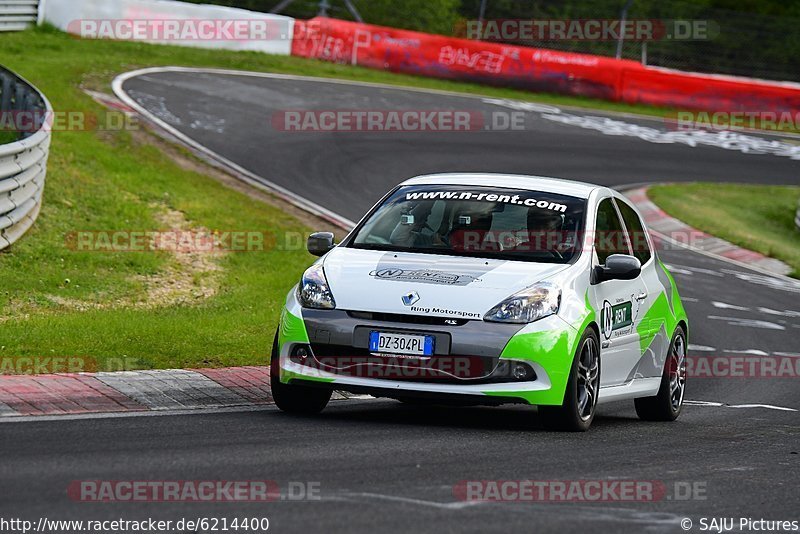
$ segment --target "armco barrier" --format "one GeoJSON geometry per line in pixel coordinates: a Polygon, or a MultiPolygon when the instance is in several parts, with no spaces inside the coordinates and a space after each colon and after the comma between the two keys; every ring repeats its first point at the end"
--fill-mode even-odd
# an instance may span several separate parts
{"type": "MultiPolygon", "coordinates": [[[[47,160],[51,136],[50,129],[46,124],[37,131],[24,134],[21,140],[8,144],[0,145],[0,251],[15,242],[32,226],[40,210],[45,182],[47,160]]],[[[52,116],[52,109],[45,96],[30,84],[13,73],[0,67],[0,113],[14,115],[23,112],[30,112],[42,117],[52,116]]]]}
{"type": "Polygon", "coordinates": [[[712,111],[800,112],[800,85],[684,72],[643,66],[635,61],[454,38],[325,18],[316,18],[306,21],[296,20],[291,55],[357,65],[397,72],[515,87],[536,91],[600,98],[613,101],[712,111]]]}
{"type": "Polygon", "coordinates": [[[39,0],[0,0],[0,32],[9,31],[20,31],[37,22],[38,12],[39,0]]]}

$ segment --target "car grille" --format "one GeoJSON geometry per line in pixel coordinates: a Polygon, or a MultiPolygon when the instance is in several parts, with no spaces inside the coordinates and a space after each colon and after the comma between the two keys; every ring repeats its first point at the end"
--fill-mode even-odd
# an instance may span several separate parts
{"type": "Polygon", "coordinates": [[[466,319],[461,319],[400,314],[347,311],[349,317],[357,319],[384,322],[407,323],[412,324],[442,326],[462,326],[470,321],[466,319]]]}
{"type": "Polygon", "coordinates": [[[514,381],[509,372],[509,366],[498,358],[491,357],[460,355],[436,355],[429,358],[423,358],[386,355],[374,355],[368,350],[339,345],[313,344],[310,346],[313,357],[299,363],[325,371],[351,377],[382,379],[397,381],[424,382],[444,384],[451,383],[492,383],[514,381]]]}

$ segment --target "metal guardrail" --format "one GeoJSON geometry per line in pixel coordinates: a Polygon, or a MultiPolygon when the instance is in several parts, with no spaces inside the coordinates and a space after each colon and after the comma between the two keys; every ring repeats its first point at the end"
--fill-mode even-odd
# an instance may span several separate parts
{"type": "Polygon", "coordinates": [[[37,23],[40,0],[0,0],[0,32],[5,31],[20,31],[25,29],[31,25],[37,23]]]}
{"type": "MultiPolygon", "coordinates": [[[[45,182],[46,170],[51,134],[47,121],[43,121],[43,127],[34,132],[24,132],[18,141],[0,146],[0,250],[4,249],[18,240],[33,224],[40,210],[45,182]]],[[[15,74],[0,67],[0,113],[15,115],[22,113],[31,113],[40,118],[52,117],[52,108],[45,96],[29,83],[15,74]]]]}

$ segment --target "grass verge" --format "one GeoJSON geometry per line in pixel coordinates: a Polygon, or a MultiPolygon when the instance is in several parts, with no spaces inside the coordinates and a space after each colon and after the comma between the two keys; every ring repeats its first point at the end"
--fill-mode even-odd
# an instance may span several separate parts
{"type": "MultiPolygon", "coordinates": [[[[297,246],[285,250],[268,246],[272,235],[282,242],[287,235],[299,244],[311,226],[289,216],[274,198],[271,206],[226,186],[188,165],[180,165],[166,155],[153,134],[133,131],[54,132],[43,210],[35,226],[19,243],[0,254],[0,373],[15,370],[15,360],[24,357],[71,357],[86,362],[87,369],[142,368],[223,366],[266,363],[283,299],[313,257],[297,246]],[[264,252],[190,254],[180,255],[163,249],[150,252],[79,252],[69,245],[69,233],[84,231],[148,231],[164,229],[260,232],[268,236],[264,252]]],[[[215,58],[210,52],[108,42],[79,41],[56,32],[38,31],[0,36],[0,62],[21,74],[45,92],[56,110],[78,111],[99,116],[105,111],[81,90],[92,85],[107,87],[114,74],[147,64],[197,63],[231,67],[238,55],[227,53],[215,58]]],[[[244,64],[259,58],[244,58],[244,64]]]]}
{"type": "Polygon", "coordinates": [[[800,187],[702,183],[654,186],[648,190],[648,197],[667,213],[698,229],[743,247],[783,261],[794,269],[792,276],[800,278],[800,232],[793,223],[800,196],[800,187]]]}

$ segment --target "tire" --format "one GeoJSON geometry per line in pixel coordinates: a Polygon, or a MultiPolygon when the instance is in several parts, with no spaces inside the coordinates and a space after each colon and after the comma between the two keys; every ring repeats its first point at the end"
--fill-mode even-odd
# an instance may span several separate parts
{"type": "Polygon", "coordinates": [[[685,394],[687,346],[685,330],[679,326],[673,336],[663,371],[659,390],[657,396],[634,399],[636,412],[640,419],[648,421],[675,421],[682,411],[685,394]]]}
{"type": "Polygon", "coordinates": [[[312,415],[320,413],[327,405],[332,395],[332,390],[327,389],[285,384],[279,382],[280,371],[278,349],[278,337],[276,333],[271,356],[270,367],[270,381],[272,396],[275,403],[280,410],[288,413],[306,415],[312,415]]]}
{"type": "Polygon", "coordinates": [[[593,329],[588,328],[581,338],[572,365],[565,393],[564,403],[560,406],[539,406],[540,419],[545,428],[559,431],[586,432],[590,427],[595,415],[600,383],[600,347],[598,337],[593,329]]]}

